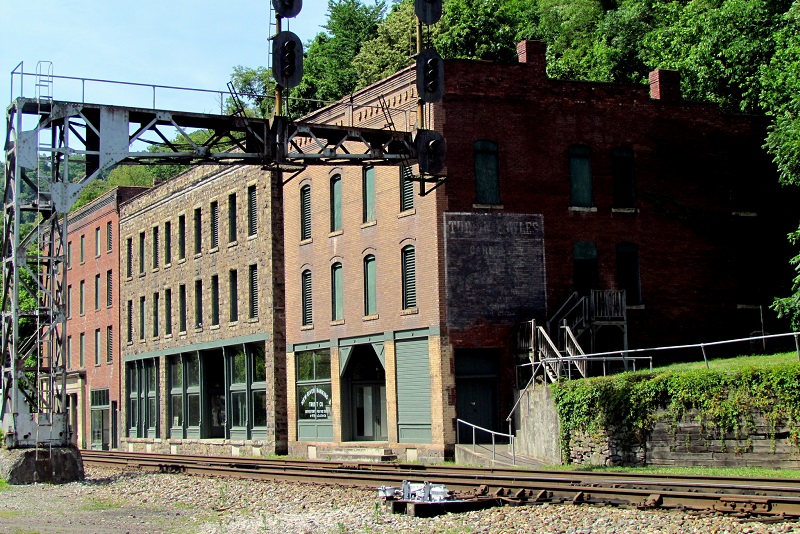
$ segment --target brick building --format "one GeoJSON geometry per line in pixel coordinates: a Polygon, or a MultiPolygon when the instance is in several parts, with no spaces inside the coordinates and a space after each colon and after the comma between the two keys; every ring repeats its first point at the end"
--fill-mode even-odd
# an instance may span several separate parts
{"type": "MultiPolygon", "coordinates": [[[[776,194],[776,173],[761,149],[766,122],[758,117],[724,115],[715,106],[682,101],[677,72],[653,71],[648,87],[548,79],[543,43],[522,42],[517,65],[447,59],[443,102],[426,107],[426,126],[442,133],[447,142],[447,183],[424,196],[413,195],[417,186],[402,180],[417,168],[312,167],[284,187],[288,427],[290,452],[325,458],[345,449],[388,449],[405,460],[448,455],[457,439],[457,418],[500,431],[513,403],[516,325],[526,320],[559,322],[583,296],[593,303],[580,343],[597,347],[642,347],[740,337],[762,328],[758,312],[789,279],[784,235],[794,227],[784,219],[786,199],[776,194]]],[[[406,69],[304,119],[310,122],[401,129],[417,121],[414,70],[406,69]]]]}
{"type": "Polygon", "coordinates": [[[155,187],[123,206],[120,219],[122,288],[121,293],[121,339],[126,397],[122,417],[125,428],[121,442],[128,450],[185,453],[240,454],[275,454],[286,450],[284,330],[282,292],[274,290],[282,284],[282,232],[279,220],[273,221],[274,209],[281,210],[280,195],[273,195],[269,174],[256,167],[199,166],[155,187]]]}
{"type": "Polygon", "coordinates": [[[81,448],[104,449],[117,448],[120,394],[119,299],[119,217],[121,204],[146,189],[138,187],[119,187],[108,192],[68,216],[67,241],[67,388],[70,429],[73,443],[81,448]]]}

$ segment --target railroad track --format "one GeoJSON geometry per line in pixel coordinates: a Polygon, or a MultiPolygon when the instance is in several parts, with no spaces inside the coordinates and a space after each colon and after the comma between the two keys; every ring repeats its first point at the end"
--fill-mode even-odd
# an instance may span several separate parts
{"type": "Polygon", "coordinates": [[[380,486],[398,486],[404,481],[441,483],[460,496],[475,499],[493,499],[514,504],[551,502],[562,503],[631,506],[645,509],[650,508],[680,509],[702,513],[726,513],[788,519],[800,518],[800,479],[709,477],[693,475],[661,475],[621,473],[600,473],[577,471],[553,471],[399,464],[356,463],[313,460],[264,459],[235,457],[172,455],[100,451],[82,451],[84,464],[170,473],[233,477],[253,479],[336,484],[375,489],[380,486]]]}

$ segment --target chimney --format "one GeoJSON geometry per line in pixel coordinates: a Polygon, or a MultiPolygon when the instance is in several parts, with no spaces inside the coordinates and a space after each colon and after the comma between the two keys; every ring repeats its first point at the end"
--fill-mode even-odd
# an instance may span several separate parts
{"type": "Polygon", "coordinates": [[[678,71],[670,70],[657,69],[649,73],[650,94],[652,99],[659,100],[666,102],[673,102],[681,100],[680,85],[680,74],[678,71]]]}
{"type": "Polygon", "coordinates": [[[527,40],[517,43],[517,49],[518,59],[520,63],[525,63],[531,65],[544,76],[546,73],[546,43],[541,41],[527,40]]]}

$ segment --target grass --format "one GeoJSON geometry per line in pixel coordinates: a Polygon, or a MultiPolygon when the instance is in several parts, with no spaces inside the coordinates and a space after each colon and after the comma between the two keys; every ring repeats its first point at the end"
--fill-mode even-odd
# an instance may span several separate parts
{"type": "Polygon", "coordinates": [[[82,511],[100,511],[116,509],[122,506],[114,501],[95,499],[91,499],[79,508],[82,511]]]}
{"type": "Polygon", "coordinates": [[[771,478],[800,479],[800,470],[737,467],[733,468],[689,467],[650,466],[644,467],[623,467],[560,465],[542,466],[543,470],[566,471],[582,471],[604,473],[637,473],[655,475],[693,475],[715,477],[771,478]]]}
{"type": "MultiPolygon", "coordinates": [[[[786,352],[767,355],[750,355],[727,358],[709,359],[708,368],[716,370],[735,370],[750,367],[763,367],[781,364],[794,363],[798,363],[798,357],[796,352],[786,352]]],[[[653,372],[683,372],[706,368],[706,362],[702,361],[694,362],[677,363],[658,367],[654,367],[653,372]]]]}
{"type": "Polygon", "coordinates": [[[6,510],[2,510],[4,511],[0,511],[0,519],[14,517],[20,515],[21,513],[20,511],[6,510]]]}

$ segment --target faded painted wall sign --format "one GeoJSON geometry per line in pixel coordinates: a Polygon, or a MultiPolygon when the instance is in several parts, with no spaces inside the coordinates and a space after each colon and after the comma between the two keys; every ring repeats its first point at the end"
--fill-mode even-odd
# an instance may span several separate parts
{"type": "Polygon", "coordinates": [[[545,316],[545,271],[542,215],[462,213],[444,213],[445,237],[447,310],[447,322],[450,327],[463,328],[482,319],[493,322],[509,322],[545,316]]]}

